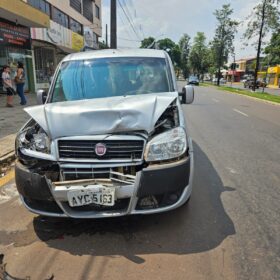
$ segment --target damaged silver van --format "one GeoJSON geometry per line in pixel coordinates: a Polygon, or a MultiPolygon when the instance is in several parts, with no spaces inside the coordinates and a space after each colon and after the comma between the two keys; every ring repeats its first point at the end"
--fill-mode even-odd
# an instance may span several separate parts
{"type": "Polygon", "coordinates": [[[193,172],[193,151],[191,139],[187,131],[181,104],[192,103],[194,98],[193,86],[185,86],[178,94],[176,79],[171,60],[166,52],[158,50],[139,49],[137,50],[107,50],[86,52],[68,55],[58,66],[48,93],[40,89],[37,93],[37,98],[40,105],[24,109],[32,117],[18,133],[16,140],[17,163],[15,168],[17,189],[24,204],[30,211],[42,215],[58,217],[87,218],[98,218],[137,214],[149,214],[172,210],[186,203],[191,195],[193,172]]]}

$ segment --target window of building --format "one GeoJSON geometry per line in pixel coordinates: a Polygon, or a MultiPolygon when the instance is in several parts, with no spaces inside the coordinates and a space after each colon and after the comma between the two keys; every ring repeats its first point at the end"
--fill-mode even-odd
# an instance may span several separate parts
{"type": "Polygon", "coordinates": [[[69,28],[69,22],[68,15],[64,14],[63,12],[56,8],[52,6],[52,20],[63,26],[67,28],[69,28]]]}
{"type": "Polygon", "coordinates": [[[93,22],[93,7],[92,0],[83,0],[83,14],[85,18],[92,22],[93,22]]]}
{"type": "Polygon", "coordinates": [[[82,11],[82,7],[81,0],[70,0],[70,6],[78,12],[81,13],[82,11]]]}
{"type": "Polygon", "coordinates": [[[95,14],[96,18],[100,19],[100,9],[96,4],[95,6],[95,14]]]}
{"type": "Polygon", "coordinates": [[[70,29],[75,32],[82,35],[83,34],[82,25],[78,22],[71,18],[70,19],[70,29]]]}
{"type": "Polygon", "coordinates": [[[55,69],[55,58],[54,49],[38,47],[35,47],[34,50],[35,64],[36,82],[39,83],[49,83],[49,80],[51,76],[53,76],[55,69]]]}
{"type": "Polygon", "coordinates": [[[36,8],[37,9],[38,9],[47,14],[50,15],[50,4],[45,0],[27,0],[27,3],[36,8]]]}

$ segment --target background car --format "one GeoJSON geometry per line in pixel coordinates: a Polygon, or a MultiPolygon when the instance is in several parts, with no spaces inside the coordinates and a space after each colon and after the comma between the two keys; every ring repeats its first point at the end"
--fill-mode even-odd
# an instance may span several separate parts
{"type": "Polygon", "coordinates": [[[190,76],[188,80],[188,85],[195,85],[199,86],[199,81],[198,77],[194,76],[190,76]]]}
{"type": "MultiPolygon", "coordinates": [[[[254,83],[254,79],[247,79],[244,83],[244,88],[253,88],[254,83]]],[[[265,87],[267,86],[266,82],[261,80],[257,80],[256,83],[256,87],[257,89],[261,87],[265,87]]]]}
{"type": "MultiPolygon", "coordinates": [[[[220,78],[220,84],[226,84],[226,79],[222,78],[220,78]]],[[[212,81],[213,84],[217,85],[218,81],[218,78],[214,78],[212,81]]]]}

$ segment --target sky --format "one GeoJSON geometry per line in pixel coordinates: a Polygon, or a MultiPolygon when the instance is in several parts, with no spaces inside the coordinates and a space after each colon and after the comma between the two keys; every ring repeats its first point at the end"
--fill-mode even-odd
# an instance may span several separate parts
{"type": "MultiPolygon", "coordinates": [[[[143,38],[151,36],[160,39],[167,37],[178,43],[181,36],[185,33],[189,34],[193,38],[198,31],[205,33],[208,41],[212,39],[214,35],[216,24],[216,19],[213,13],[216,9],[220,9],[223,4],[228,4],[230,1],[220,0],[145,0],[117,0],[118,6],[118,36],[118,47],[122,48],[125,47],[131,48],[140,46],[140,42],[143,38]],[[126,13],[123,13],[122,6],[126,13]],[[130,24],[127,18],[128,17],[131,23],[130,24]]],[[[236,59],[256,56],[256,52],[255,47],[249,46],[244,48],[244,40],[241,39],[246,27],[246,19],[252,12],[253,8],[260,0],[231,0],[230,2],[234,11],[232,18],[243,23],[238,28],[238,33],[234,42],[235,47],[236,59]]],[[[105,37],[105,25],[108,24],[108,29],[110,33],[110,0],[102,0],[102,14],[103,36],[102,41],[105,37]]]]}

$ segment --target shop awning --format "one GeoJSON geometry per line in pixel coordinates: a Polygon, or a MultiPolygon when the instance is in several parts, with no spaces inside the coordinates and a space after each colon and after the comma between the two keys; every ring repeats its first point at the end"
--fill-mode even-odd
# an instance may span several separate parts
{"type": "Polygon", "coordinates": [[[21,0],[1,0],[0,3],[0,18],[6,19],[7,20],[27,27],[31,27],[46,28],[50,26],[50,19],[48,15],[33,7],[21,0]]]}

